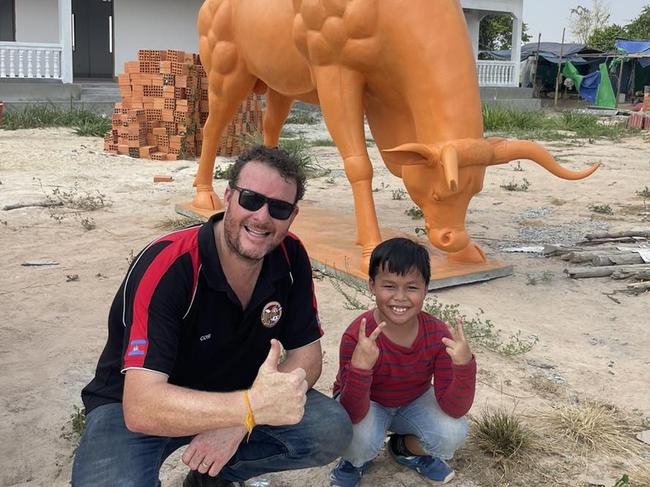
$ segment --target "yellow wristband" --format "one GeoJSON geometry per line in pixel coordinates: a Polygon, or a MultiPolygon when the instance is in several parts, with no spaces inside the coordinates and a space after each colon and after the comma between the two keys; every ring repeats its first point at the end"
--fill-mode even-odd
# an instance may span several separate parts
{"type": "Polygon", "coordinates": [[[252,432],[252,431],[256,424],[249,397],[248,390],[244,390],[243,392],[245,403],[247,408],[247,412],[244,421],[244,425],[248,433],[247,440],[248,441],[252,432]]]}

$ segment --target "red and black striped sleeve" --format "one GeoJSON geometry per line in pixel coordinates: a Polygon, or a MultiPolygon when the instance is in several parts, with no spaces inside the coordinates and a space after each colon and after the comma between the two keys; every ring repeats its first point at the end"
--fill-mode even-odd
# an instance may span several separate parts
{"type": "Polygon", "coordinates": [[[340,402],[348,414],[353,424],[357,424],[365,417],[368,412],[370,404],[371,387],[373,382],[373,370],[360,369],[352,366],[350,362],[358,340],[359,327],[361,320],[367,313],[364,313],[355,320],[348,328],[342,337],[340,346],[339,371],[336,381],[335,392],[340,392],[340,402]]]}
{"type": "Polygon", "coordinates": [[[434,360],[433,376],[435,396],[440,407],[445,413],[454,418],[459,418],[465,415],[471,408],[475,396],[476,363],[474,355],[468,364],[462,365],[454,365],[441,340],[443,336],[451,339],[451,335],[447,327],[443,322],[427,315],[427,328],[433,331],[434,339],[429,342],[434,360]]]}
{"type": "Polygon", "coordinates": [[[193,227],[163,237],[152,243],[139,255],[129,271],[123,287],[123,324],[125,328],[122,358],[122,371],[135,368],[153,370],[170,375],[176,359],[179,332],[183,317],[189,306],[197,283],[199,262],[197,241],[198,227],[193,227]]]}

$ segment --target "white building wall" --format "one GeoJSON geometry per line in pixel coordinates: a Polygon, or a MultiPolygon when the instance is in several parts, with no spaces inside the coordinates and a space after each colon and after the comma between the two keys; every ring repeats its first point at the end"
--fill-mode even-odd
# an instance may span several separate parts
{"type": "Polygon", "coordinates": [[[43,43],[59,43],[58,0],[17,0],[15,3],[16,37],[16,42],[43,43]]]}
{"type": "Polygon", "coordinates": [[[198,53],[198,34],[196,28],[196,21],[202,0],[114,0],[114,35],[115,75],[123,72],[125,62],[137,59],[137,50],[142,49],[149,49],[162,50],[172,49],[198,53]]]}

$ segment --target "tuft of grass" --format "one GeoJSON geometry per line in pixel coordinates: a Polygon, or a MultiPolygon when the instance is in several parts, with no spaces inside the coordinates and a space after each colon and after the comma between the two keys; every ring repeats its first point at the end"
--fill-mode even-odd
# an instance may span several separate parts
{"type": "Polygon", "coordinates": [[[310,146],[315,147],[330,147],[335,146],[335,145],[334,141],[330,138],[321,138],[317,139],[314,139],[309,142],[310,146]]]}
{"type": "Polygon", "coordinates": [[[556,396],[560,394],[561,390],[560,386],[542,375],[536,375],[528,377],[528,381],[535,390],[543,395],[548,396],[556,396]]]}
{"type": "Polygon", "coordinates": [[[509,412],[503,409],[493,409],[487,408],[477,417],[470,416],[470,437],[480,450],[493,457],[503,460],[507,460],[525,453],[533,446],[533,433],[514,412],[509,412]]]}
{"type": "Polygon", "coordinates": [[[197,224],[202,223],[202,221],[197,219],[186,216],[181,216],[174,218],[167,218],[161,221],[157,226],[159,228],[165,230],[171,231],[180,229],[188,227],[197,224]]]}
{"type": "Polygon", "coordinates": [[[86,421],[85,410],[75,405],[73,407],[73,412],[70,416],[67,423],[61,428],[62,432],[60,436],[65,439],[74,443],[76,448],[78,445],[86,426],[86,421]]]}
{"type": "Polygon", "coordinates": [[[230,177],[230,173],[232,169],[233,165],[234,164],[228,164],[226,165],[217,165],[214,172],[213,179],[221,179],[228,180],[230,177]]]}
{"type": "Polygon", "coordinates": [[[40,104],[26,106],[22,111],[5,113],[2,128],[8,130],[27,129],[53,127],[73,127],[77,135],[86,136],[103,137],[111,128],[111,119],[103,115],[97,114],[88,110],[72,108],[68,109],[60,109],[52,105],[44,105],[40,104]]]}
{"type": "Polygon", "coordinates": [[[645,200],[646,199],[650,199],[650,187],[646,186],[641,190],[639,190],[635,192],[637,196],[641,197],[645,200]]]}
{"type": "Polygon", "coordinates": [[[607,454],[634,453],[635,445],[629,437],[625,419],[621,415],[613,406],[594,401],[586,401],[578,404],[561,404],[553,410],[541,413],[541,418],[552,436],[566,439],[571,443],[572,447],[580,449],[585,453],[600,452],[607,454]]]}
{"type": "Polygon", "coordinates": [[[524,177],[522,183],[517,183],[514,179],[508,183],[501,184],[500,187],[508,191],[527,191],[530,186],[530,182],[524,177]]]}
{"type": "Polygon", "coordinates": [[[609,204],[593,204],[589,206],[590,210],[595,213],[607,215],[611,215],[614,213],[613,210],[609,204]]]}
{"type": "Polygon", "coordinates": [[[319,117],[315,114],[308,111],[302,110],[293,110],[285,122],[285,124],[293,124],[314,125],[319,123],[319,117]]]}
{"type": "Polygon", "coordinates": [[[409,216],[414,220],[421,219],[424,217],[423,211],[419,207],[415,206],[405,210],[405,214],[409,216]]]}

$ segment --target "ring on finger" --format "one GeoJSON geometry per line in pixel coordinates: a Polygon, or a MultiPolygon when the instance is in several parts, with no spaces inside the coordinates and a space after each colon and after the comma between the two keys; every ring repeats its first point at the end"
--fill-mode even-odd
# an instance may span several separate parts
{"type": "Polygon", "coordinates": [[[203,462],[202,460],[201,465],[207,468],[211,465],[209,464],[204,461],[203,462]]]}

